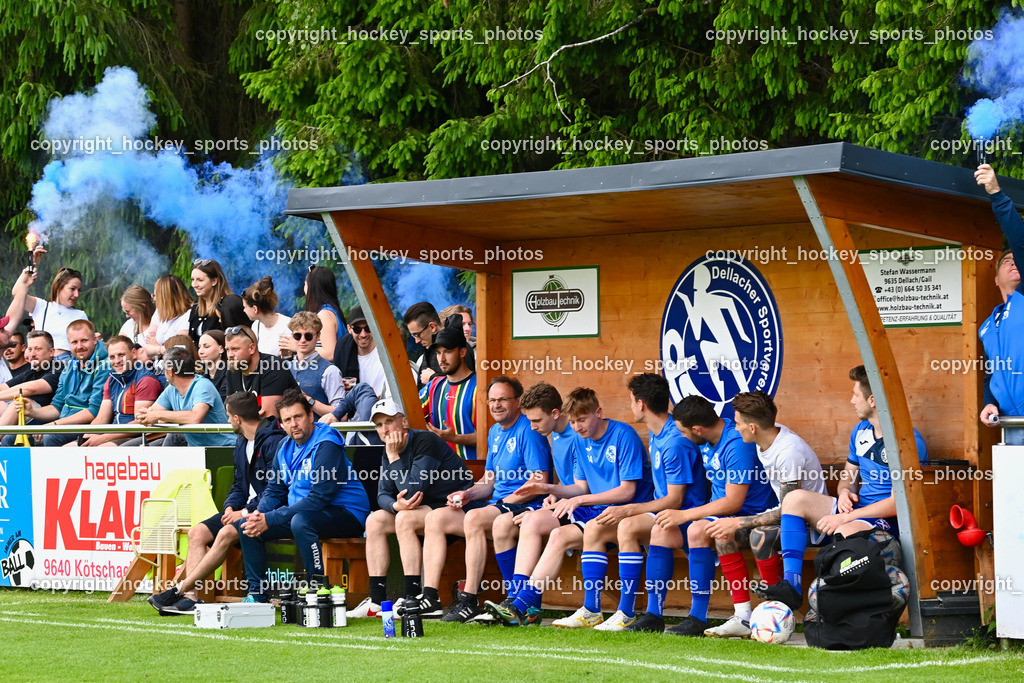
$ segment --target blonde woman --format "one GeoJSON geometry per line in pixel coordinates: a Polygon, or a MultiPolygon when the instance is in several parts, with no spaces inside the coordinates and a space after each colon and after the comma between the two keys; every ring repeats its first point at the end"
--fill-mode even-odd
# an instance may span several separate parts
{"type": "Polygon", "coordinates": [[[151,358],[162,357],[164,350],[163,345],[170,337],[180,334],[188,334],[189,316],[192,300],[182,280],[175,275],[164,275],[157,280],[154,287],[156,305],[151,324],[147,332],[145,347],[147,355],[151,358]]]}

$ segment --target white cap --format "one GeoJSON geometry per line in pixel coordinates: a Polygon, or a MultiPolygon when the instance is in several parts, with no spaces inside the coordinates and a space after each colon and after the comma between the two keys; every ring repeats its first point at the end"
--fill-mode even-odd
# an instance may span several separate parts
{"type": "Polygon", "coordinates": [[[383,414],[389,416],[394,416],[398,414],[403,414],[402,411],[396,403],[392,400],[386,398],[377,401],[372,408],[370,417],[371,419],[378,414],[383,414]]]}

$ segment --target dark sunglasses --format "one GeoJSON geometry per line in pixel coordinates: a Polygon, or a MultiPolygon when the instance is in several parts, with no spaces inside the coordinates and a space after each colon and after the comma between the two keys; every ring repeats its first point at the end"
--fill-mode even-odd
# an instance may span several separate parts
{"type": "Polygon", "coordinates": [[[351,328],[353,334],[360,334],[366,332],[370,332],[370,327],[367,325],[352,325],[351,328]]]}
{"type": "Polygon", "coordinates": [[[300,332],[293,332],[292,336],[297,342],[302,340],[306,341],[310,341],[315,338],[315,334],[307,332],[302,333],[300,332]]]}
{"type": "Polygon", "coordinates": [[[225,330],[226,334],[234,335],[245,334],[251,341],[255,342],[256,340],[254,335],[251,329],[245,326],[234,326],[225,330]]]}

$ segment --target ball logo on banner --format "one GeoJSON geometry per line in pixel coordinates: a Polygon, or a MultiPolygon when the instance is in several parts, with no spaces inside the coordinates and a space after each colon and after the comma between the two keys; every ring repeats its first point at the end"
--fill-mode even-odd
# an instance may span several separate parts
{"type": "Polygon", "coordinates": [[[0,559],[0,579],[10,579],[11,586],[20,587],[27,586],[33,577],[35,564],[34,549],[30,542],[23,538],[19,538],[11,546],[6,557],[0,559]]]}
{"type": "Polygon", "coordinates": [[[777,303],[763,276],[748,260],[740,258],[713,258],[703,257],[690,264],[675,283],[665,307],[662,324],[660,358],[664,374],[670,385],[673,403],[689,395],[700,395],[709,400],[721,416],[732,417],[731,399],[738,393],[761,390],[773,396],[778,387],[781,373],[783,344],[781,324],[777,303]]]}

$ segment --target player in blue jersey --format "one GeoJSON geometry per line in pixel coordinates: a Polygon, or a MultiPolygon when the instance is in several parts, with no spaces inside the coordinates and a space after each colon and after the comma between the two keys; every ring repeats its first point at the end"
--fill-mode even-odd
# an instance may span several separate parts
{"type": "MultiPolygon", "coordinates": [[[[1001,189],[991,166],[983,163],[974,174],[979,185],[983,185],[991,200],[994,213],[1010,247],[1002,253],[997,263],[995,283],[1000,291],[1002,301],[978,330],[985,354],[984,406],[980,414],[981,423],[991,426],[997,424],[998,415],[1024,415],[1024,338],[1024,289],[1016,262],[1021,259],[1024,263],[1024,224],[1012,201],[1001,189]]],[[[1024,428],[1004,428],[1004,441],[1009,445],[1024,445],[1024,428]]]]}
{"type": "Polygon", "coordinates": [[[516,574],[528,575],[529,579],[519,591],[499,604],[486,602],[487,610],[507,625],[518,625],[525,622],[538,623],[543,589],[558,575],[567,550],[583,548],[584,528],[610,505],[646,502],[651,497],[652,487],[645,449],[635,430],[623,423],[605,418],[594,390],[581,387],[573,390],[566,398],[562,408],[577,435],[573,485],[568,486],[530,481],[519,489],[520,494],[553,494],[560,498],[549,515],[542,510],[527,515],[522,524],[520,544],[531,541],[535,536],[549,534],[548,541],[535,568],[526,567],[523,553],[516,557],[516,574]]]}
{"type": "MultiPolygon", "coordinates": [[[[721,517],[757,514],[775,505],[777,501],[764,473],[754,445],[744,443],[732,420],[720,418],[711,403],[701,396],[687,396],[674,408],[673,417],[682,434],[700,446],[704,467],[711,485],[710,503],[687,510],[664,510],[656,516],[657,526],[652,531],[647,573],[650,605],[663,606],[665,593],[673,573],[672,550],[684,547],[684,538],[680,526],[689,523],[685,540],[689,548],[689,570],[692,599],[689,616],[667,631],[676,635],[701,636],[708,627],[707,615],[715,569],[714,541],[708,529],[721,517]]],[[[659,614],[644,620],[639,627],[630,630],[662,631],[665,624],[659,614]]]]}
{"type": "MultiPolygon", "coordinates": [[[[865,368],[861,365],[852,369],[848,375],[854,383],[851,402],[860,420],[851,434],[849,453],[843,476],[837,488],[838,498],[801,489],[787,493],[781,505],[780,537],[784,574],[784,581],[754,591],[763,598],[782,601],[796,611],[803,603],[802,580],[803,556],[807,544],[808,524],[821,533],[845,536],[874,527],[888,532],[899,539],[895,498],[892,492],[889,464],[881,431],[879,418],[865,368]]],[[[915,428],[914,435],[920,461],[927,460],[927,451],[922,437],[915,428]]]]}
{"type": "Polygon", "coordinates": [[[456,492],[448,496],[447,506],[435,509],[427,515],[424,531],[424,590],[418,597],[420,613],[424,616],[441,616],[441,605],[437,589],[445,565],[448,534],[466,537],[465,563],[467,572],[464,590],[458,592],[456,601],[443,619],[450,621],[466,622],[479,612],[477,590],[483,577],[486,561],[487,537],[491,536],[494,521],[502,514],[517,514],[540,502],[540,494],[522,490],[525,483],[550,481],[551,466],[551,448],[543,436],[532,429],[529,421],[519,408],[523,389],[521,383],[513,378],[498,376],[490,381],[488,388],[488,407],[495,422],[488,434],[488,447],[484,477],[468,490],[456,492]]]}
{"type": "Polygon", "coordinates": [[[643,565],[642,545],[648,545],[656,514],[662,510],[701,506],[707,501],[707,483],[700,454],[695,444],[682,436],[668,412],[670,397],[669,384],[663,377],[651,373],[634,376],[629,383],[631,409],[635,420],[646,424],[650,435],[650,456],[654,493],[654,500],[607,507],[584,531],[582,566],[585,595],[584,605],[573,615],[555,621],[553,625],[565,628],[593,627],[598,630],[621,631],[635,621],[635,599],[643,565]],[[618,543],[618,563],[621,586],[620,606],[608,621],[603,621],[601,611],[601,585],[605,578],[608,559],[606,547],[618,543]]]}
{"type": "MultiPolygon", "coordinates": [[[[542,381],[526,390],[520,400],[521,409],[530,422],[531,428],[546,439],[550,436],[551,444],[552,462],[558,483],[568,486],[574,483],[573,470],[576,434],[569,424],[568,416],[561,411],[562,398],[555,387],[542,381]]],[[[496,558],[508,595],[515,595],[529,576],[514,573],[518,556],[523,555],[525,565],[532,569],[540,558],[547,537],[535,535],[528,542],[520,543],[520,525],[531,509],[517,513],[508,513],[497,516],[492,527],[492,540],[496,558]]],[[[482,611],[472,620],[476,622],[493,622],[494,618],[490,612],[482,611]]],[[[550,495],[542,502],[542,507],[552,510],[557,498],[550,495]]]]}

